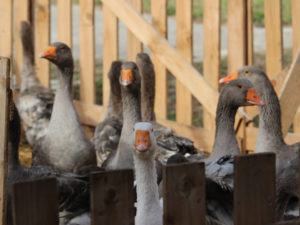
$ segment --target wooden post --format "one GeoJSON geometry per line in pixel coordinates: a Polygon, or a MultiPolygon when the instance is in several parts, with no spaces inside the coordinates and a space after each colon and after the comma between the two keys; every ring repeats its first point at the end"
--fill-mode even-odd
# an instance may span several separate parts
{"type": "MultiPolygon", "coordinates": [[[[181,10],[176,10],[176,36],[177,48],[179,52],[183,55],[188,62],[192,64],[193,60],[193,43],[192,39],[193,35],[193,29],[192,6],[193,0],[187,0],[184,1],[180,0],[176,0],[176,8],[181,10]]],[[[188,125],[192,125],[192,116],[193,112],[192,101],[192,96],[189,90],[176,78],[176,121],[188,125]]]]}
{"type": "Polygon", "coordinates": [[[64,0],[62,1],[57,1],[57,17],[58,25],[57,29],[58,33],[58,41],[66,43],[71,49],[72,47],[72,0],[64,0]]]}
{"type": "Polygon", "coordinates": [[[9,117],[8,119],[9,102],[10,80],[10,60],[4,57],[0,57],[0,166],[1,164],[0,171],[0,224],[5,225],[6,201],[6,193],[7,171],[7,160],[8,154],[7,156],[8,127],[8,123],[9,117]]]}
{"type": "Polygon", "coordinates": [[[0,1],[0,21],[2,21],[0,24],[0,55],[4,57],[12,58],[12,12],[13,0],[7,0],[3,1],[0,1]]]}
{"type": "MultiPolygon", "coordinates": [[[[221,33],[220,29],[221,25],[221,0],[204,0],[204,17],[203,21],[204,29],[204,48],[203,71],[203,75],[210,84],[219,91],[219,85],[220,65],[221,61],[220,56],[220,47],[221,33]]],[[[211,116],[204,108],[203,115],[203,122],[204,128],[214,130],[215,128],[215,120],[213,116],[211,116]]]]}
{"type": "Polygon", "coordinates": [[[35,48],[36,64],[36,68],[39,79],[44,86],[49,87],[50,85],[50,72],[49,61],[47,60],[40,60],[39,55],[44,49],[48,47],[50,43],[50,1],[48,0],[35,0],[36,15],[35,26],[36,28],[34,33],[35,35],[35,48]]]}
{"type": "MultiPolygon", "coordinates": [[[[152,60],[156,73],[155,72],[156,77],[155,88],[155,96],[160,96],[155,98],[155,110],[156,116],[166,120],[167,116],[167,87],[168,89],[167,82],[167,72],[166,68],[159,60],[155,55],[152,55],[152,60]]],[[[167,0],[151,0],[151,6],[152,24],[165,39],[167,35],[167,0]]]]}
{"type": "Polygon", "coordinates": [[[269,224],[275,222],[275,203],[276,191],[275,182],[276,177],[275,172],[275,153],[259,153],[257,154],[247,155],[241,156],[237,156],[234,161],[234,224],[239,225],[254,225],[252,224],[260,225],[269,224]]]}
{"type": "Polygon", "coordinates": [[[175,165],[168,165],[163,167],[163,199],[164,197],[163,215],[164,225],[180,225],[185,224],[194,225],[205,224],[205,180],[204,163],[185,163],[187,164],[175,165]]]}
{"type": "Polygon", "coordinates": [[[12,185],[12,202],[14,222],[15,225],[53,225],[58,224],[58,202],[57,183],[56,178],[44,178],[31,181],[17,182],[12,185]]]}
{"type": "Polygon", "coordinates": [[[107,6],[104,3],[102,7],[103,13],[103,106],[107,106],[109,98],[110,88],[109,80],[107,76],[112,62],[113,61],[118,59],[118,22],[117,18],[107,6]]]}
{"type": "Polygon", "coordinates": [[[90,177],[91,199],[91,225],[104,224],[108,224],[115,225],[113,224],[124,225],[134,225],[135,210],[134,206],[135,198],[135,194],[133,184],[133,170],[115,170],[115,171],[111,171],[96,173],[91,173],[90,177]]]}
{"type": "Polygon", "coordinates": [[[80,0],[80,100],[86,103],[94,104],[95,100],[95,88],[94,69],[95,65],[94,56],[94,0],[80,0]]]}

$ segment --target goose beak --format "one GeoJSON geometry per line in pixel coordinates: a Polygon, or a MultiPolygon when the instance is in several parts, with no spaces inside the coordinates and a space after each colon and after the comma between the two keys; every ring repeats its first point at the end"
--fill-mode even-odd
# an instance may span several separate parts
{"type": "Polygon", "coordinates": [[[134,79],[133,74],[131,69],[126,69],[128,70],[123,69],[125,70],[122,70],[122,83],[125,87],[126,86],[132,83],[134,79]]]}
{"type": "Polygon", "coordinates": [[[53,59],[57,58],[56,57],[56,52],[55,54],[56,47],[52,46],[49,46],[48,48],[43,51],[40,55],[40,58],[53,59]]]}
{"type": "Polygon", "coordinates": [[[226,76],[226,77],[220,79],[219,82],[219,83],[223,83],[227,84],[231,81],[237,79],[238,79],[238,72],[235,72],[231,74],[226,76]]]}
{"type": "Polygon", "coordinates": [[[258,95],[256,94],[255,89],[251,88],[249,88],[247,94],[246,98],[247,102],[248,103],[252,105],[256,105],[260,106],[264,105],[264,103],[258,95]]]}
{"type": "Polygon", "coordinates": [[[151,142],[150,135],[149,131],[145,130],[136,130],[135,146],[136,150],[140,152],[144,152],[148,151],[151,145],[151,142]]]}

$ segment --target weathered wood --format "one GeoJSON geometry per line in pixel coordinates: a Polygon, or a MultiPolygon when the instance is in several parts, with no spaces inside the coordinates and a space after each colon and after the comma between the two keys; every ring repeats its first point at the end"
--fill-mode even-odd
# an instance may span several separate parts
{"type": "Polygon", "coordinates": [[[47,60],[43,60],[39,58],[40,53],[45,50],[48,46],[50,42],[50,1],[48,0],[35,0],[35,12],[36,10],[35,28],[36,28],[34,33],[35,35],[35,47],[36,65],[36,69],[39,79],[44,86],[49,87],[50,85],[50,72],[49,61],[47,60]]]}
{"type": "Polygon", "coordinates": [[[22,47],[20,36],[19,34],[20,30],[20,25],[21,21],[25,20],[29,20],[30,8],[29,0],[15,0],[14,3],[14,13],[15,11],[14,18],[14,34],[15,54],[15,65],[16,83],[19,87],[21,84],[21,73],[20,75],[21,66],[23,58],[22,47]]]}
{"type": "MultiPolygon", "coordinates": [[[[142,52],[142,44],[129,29],[127,32],[127,60],[130,61],[135,61],[136,55],[141,52],[142,52]]],[[[142,5],[142,0],[129,0],[129,1],[132,5],[138,11],[136,12],[142,13],[142,9],[143,9],[142,5]]]]}
{"type": "Polygon", "coordinates": [[[72,0],[65,0],[61,1],[57,1],[57,17],[58,25],[57,27],[58,41],[66,43],[68,46],[72,48],[72,0]]]}
{"type": "MultiPolygon", "coordinates": [[[[155,98],[155,110],[156,116],[165,119],[167,118],[167,81],[167,71],[165,66],[160,62],[158,58],[152,55],[152,61],[156,72],[155,93],[156,96],[160,96],[155,98]]],[[[152,24],[162,36],[166,38],[167,34],[167,0],[151,0],[151,6],[152,24]]]]}
{"type": "Polygon", "coordinates": [[[0,21],[2,21],[0,24],[0,56],[11,58],[12,56],[12,14],[13,0],[7,0],[3,1],[0,1],[0,21]]]}
{"type": "Polygon", "coordinates": [[[134,225],[135,210],[134,206],[135,198],[135,194],[133,184],[133,170],[114,170],[116,171],[111,171],[96,173],[91,173],[90,177],[91,187],[91,225],[103,224],[134,225]]]}
{"type": "MultiPolygon", "coordinates": [[[[221,29],[220,31],[221,23],[221,0],[204,0],[204,16],[203,20],[204,32],[204,45],[203,43],[204,48],[203,69],[203,75],[210,84],[217,90],[219,90],[220,60],[221,62],[220,53],[221,29]]],[[[215,120],[204,108],[203,115],[203,124],[204,128],[215,130],[215,120]]]]}
{"type": "Polygon", "coordinates": [[[57,183],[56,178],[44,178],[31,181],[17,182],[12,185],[12,198],[13,214],[15,225],[53,225],[58,224],[58,202],[57,183]]]}
{"type": "Polygon", "coordinates": [[[270,79],[271,79],[276,75],[282,70],[283,55],[282,48],[282,33],[281,10],[281,0],[276,0],[272,1],[266,0],[264,2],[264,9],[266,36],[266,71],[270,79]]]}
{"type": "Polygon", "coordinates": [[[6,193],[7,171],[7,155],[8,127],[8,123],[9,117],[8,119],[9,102],[10,80],[10,60],[4,57],[0,57],[0,166],[1,164],[0,171],[0,224],[2,225],[6,224],[5,222],[6,202],[6,193]]]}
{"type": "Polygon", "coordinates": [[[112,61],[113,61],[118,59],[118,22],[117,18],[107,6],[104,3],[102,7],[103,13],[103,104],[105,107],[108,103],[109,98],[110,86],[109,81],[107,75],[109,71],[112,61]]]}
{"type": "Polygon", "coordinates": [[[136,12],[134,8],[125,0],[116,0],[112,1],[108,0],[103,0],[103,4],[112,10],[115,15],[134,33],[136,37],[149,47],[152,52],[170,71],[183,85],[188,88],[191,93],[195,96],[212,115],[215,115],[216,107],[218,99],[218,92],[212,87],[209,84],[189,62],[162,37],[151,25],[144,20],[140,14],[136,12]]]}
{"type": "Polygon", "coordinates": [[[89,104],[74,100],[74,104],[80,118],[80,120],[83,124],[91,126],[96,126],[101,122],[105,112],[105,107],[96,105],[94,104],[89,104]]]}
{"type": "Polygon", "coordinates": [[[300,79],[299,75],[300,71],[300,51],[299,51],[292,64],[291,68],[288,73],[286,77],[281,90],[279,93],[279,97],[281,109],[282,129],[282,130],[284,137],[287,133],[295,115],[299,106],[300,102],[300,98],[295,96],[300,96],[300,91],[299,87],[300,83],[300,79]],[[295,97],[290,97],[293,96],[295,97]]]}
{"type": "Polygon", "coordinates": [[[205,180],[204,163],[186,163],[188,164],[172,165],[168,165],[163,167],[163,196],[164,200],[163,205],[163,215],[164,225],[180,225],[185,224],[194,225],[205,224],[205,180]]]}
{"type": "Polygon", "coordinates": [[[234,161],[234,224],[238,225],[242,224],[243,225],[262,225],[275,222],[275,177],[276,179],[275,170],[275,153],[259,153],[257,154],[247,155],[241,156],[237,156],[234,161]]]}
{"type": "Polygon", "coordinates": [[[81,0],[80,3],[80,100],[86,103],[93,104],[95,101],[95,87],[94,70],[95,66],[94,57],[94,0],[81,0]]]}

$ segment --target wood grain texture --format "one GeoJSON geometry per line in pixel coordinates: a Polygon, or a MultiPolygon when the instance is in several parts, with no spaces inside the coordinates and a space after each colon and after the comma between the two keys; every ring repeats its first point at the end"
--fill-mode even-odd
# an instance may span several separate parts
{"type": "Polygon", "coordinates": [[[99,106],[94,104],[89,104],[78,101],[75,100],[74,103],[76,110],[80,118],[81,123],[91,126],[95,126],[95,127],[101,122],[105,112],[105,108],[103,106],[99,106]]]}
{"type": "Polygon", "coordinates": [[[80,53],[80,100],[85,103],[93,104],[95,101],[95,85],[94,72],[95,68],[94,55],[94,0],[81,0],[80,3],[80,49],[79,47],[80,53]]]}
{"type": "Polygon", "coordinates": [[[109,100],[110,86],[108,78],[108,74],[112,61],[117,60],[118,58],[118,22],[117,18],[107,6],[104,3],[102,7],[103,13],[103,106],[107,106],[109,100]]]}
{"type": "MultiPolygon", "coordinates": [[[[167,118],[167,98],[168,100],[167,91],[167,72],[166,67],[162,64],[158,58],[152,55],[152,61],[156,72],[155,93],[156,98],[155,99],[155,112],[156,116],[165,119],[167,118]]],[[[167,0],[151,0],[151,6],[152,24],[155,29],[166,39],[167,33],[167,0]]]]}
{"type": "Polygon", "coordinates": [[[116,171],[111,171],[96,173],[91,173],[90,178],[91,186],[91,225],[103,224],[134,225],[135,210],[134,206],[135,198],[135,194],[133,184],[133,170],[114,170],[116,171]]]}
{"type": "Polygon", "coordinates": [[[56,178],[46,178],[30,181],[18,182],[12,185],[12,197],[13,213],[15,225],[54,225],[58,224],[58,202],[57,183],[56,178]]]}
{"type": "Polygon", "coordinates": [[[282,33],[281,10],[281,0],[276,0],[272,1],[266,0],[264,2],[264,16],[265,20],[266,38],[266,71],[270,79],[271,79],[276,75],[282,70],[283,56],[282,48],[283,42],[282,37],[282,33]]]}
{"type": "MultiPolygon", "coordinates": [[[[221,60],[220,55],[220,51],[221,29],[220,31],[221,23],[221,0],[204,0],[204,16],[203,20],[204,36],[204,45],[203,43],[204,48],[203,69],[203,75],[210,84],[217,90],[219,90],[220,61],[221,60]]],[[[215,128],[215,120],[205,109],[203,112],[203,128],[214,130],[215,128]]]]}
{"type": "Polygon", "coordinates": [[[35,9],[36,13],[35,28],[36,28],[34,32],[35,38],[35,47],[36,65],[36,69],[39,79],[44,86],[49,87],[50,85],[50,72],[49,61],[44,59],[40,59],[39,57],[40,53],[46,49],[49,46],[50,42],[50,1],[48,0],[35,0],[35,9]]]}
{"type": "MultiPolygon", "coordinates": [[[[176,10],[176,45],[178,50],[188,62],[192,64],[193,60],[193,25],[192,10],[193,0],[187,0],[183,1],[181,0],[176,0],[176,8],[181,10],[176,10]]],[[[188,125],[192,125],[192,115],[193,113],[192,96],[190,92],[186,86],[182,84],[180,80],[176,79],[176,121],[188,125]]]]}
{"type": "Polygon", "coordinates": [[[5,218],[6,206],[5,208],[6,202],[6,193],[7,171],[7,159],[8,155],[7,151],[8,137],[8,124],[9,116],[8,118],[9,104],[10,78],[10,62],[9,58],[0,57],[0,166],[0,220],[0,224],[3,225],[5,224],[5,218]]]}
{"type": "Polygon", "coordinates": [[[0,56],[11,58],[12,56],[12,14],[13,0],[7,0],[3,1],[0,1],[0,21],[2,21],[0,24],[0,56]]]}
{"type": "Polygon", "coordinates": [[[275,153],[259,153],[255,154],[242,156],[237,156],[234,161],[234,224],[239,225],[262,225],[275,222],[275,198],[276,192],[275,181],[276,177],[275,172],[275,153]]]}
{"type": "MultiPolygon", "coordinates": [[[[128,28],[127,33],[127,60],[130,61],[135,61],[136,55],[141,52],[142,52],[142,44],[128,28]]],[[[129,1],[136,10],[137,12],[142,13],[143,7],[142,0],[129,0],[129,1]]]]}
{"type": "Polygon", "coordinates": [[[58,24],[57,29],[58,41],[66,43],[71,49],[72,47],[72,0],[65,0],[61,1],[57,1],[57,18],[58,24]]]}
{"type": "Polygon", "coordinates": [[[218,98],[218,92],[212,87],[208,83],[194,67],[175,49],[148,23],[141,17],[127,1],[123,0],[116,0],[112,1],[108,0],[103,0],[103,4],[112,10],[115,15],[134,33],[136,37],[149,47],[152,52],[183,85],[188,88],[191,93],[195,96],[212,115],[215,115],[218,98]]]}
{"type": "Polygon", "coordinates": [[[181,225],[185,224],[194,225],[205,224],[205,211],[206,213],[205,204],[205,180],[204,163],[185,163],[187,164],[173,165],[168,165],[163,167],[163,199],[164,197],[163,206],[163,217],[164,225],[181,225]]]}

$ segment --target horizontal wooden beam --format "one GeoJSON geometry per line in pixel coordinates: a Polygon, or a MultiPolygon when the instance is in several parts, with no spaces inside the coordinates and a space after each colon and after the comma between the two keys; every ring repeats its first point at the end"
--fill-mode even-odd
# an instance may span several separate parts
{"type": "Polygon", "coordinates": [[[218,98],[218,93],[188,61],[175,49],[168,43],[166,39],[134,9],[131,4],[124,0],[103,0],[103,4],[112,10],[112,11],[131,31],[135,36],[147,46],[149,47],[152,52],[183,85],[188,88],[191,93],[200,101],[211,115],[215,115],[218,98]]]}
{"type": "Polygon", "coordinates": [[[102,120],[103,116],[104,116],[105,108],[102,106],[91,104],[85,103],[78,101],[74,101],[74,104],[77,111],[79,115],[80,119],[83,124],[96,127],[102,120]]]}

